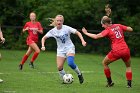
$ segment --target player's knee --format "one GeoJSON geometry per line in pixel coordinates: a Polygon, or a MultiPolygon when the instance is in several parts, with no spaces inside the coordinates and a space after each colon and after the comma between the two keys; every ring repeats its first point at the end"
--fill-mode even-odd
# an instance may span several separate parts
{"type": "Polygon", "coordinates": [[[129,61],[125,62],[124,62],[126,66],[127,67],[131,67],[131,62],[129,61]]]}
{"type": "Polygon", "coordinates": [[[34,52],[39,53],[40,53],[40,49],[38,49],[34,52]]]}
{"type": "Polygon", "coordinates": [[[105,66],[107,65],[104,60],[103,62],[102,60],[102,65],[105,66]]]}
{"type": "Polygon", "coordinates": [[[74,62],[74,56],[68,56],[67,61],[69,66],[73,69],[77,68],[76,67],[76,64],[74,62]]]}

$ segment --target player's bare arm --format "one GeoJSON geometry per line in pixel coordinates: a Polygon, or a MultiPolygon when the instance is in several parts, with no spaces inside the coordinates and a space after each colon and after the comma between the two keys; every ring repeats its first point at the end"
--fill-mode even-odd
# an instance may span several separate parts
{"type": "Polygon", "coordinates": [[[130,27],[127,27],[126,31],[131,32],[134,30],[130,27]]]}
{"type": "Polygon", "coordinates": [[[41,34],[43,34],[43,30],[37,30],[39,29],[35,30],[41,34]]]}
{"type": "Polygon", "coordinates": [[[4,43],[5,41],[5,37],[4,39],[3,34],[1,30],[1,26],[0,28],[0,35],[1,43],[4,43]]]}
{"type": "Polygon", "coordinates": [[[21,31],[23,32],[23,33],[28,30],[29,30],[29,27],[27,27],[21,31]]]}
{"type": "Polygon", "coordinates": [[[82,31],[83,33],[88,36],[94,39],[98,39],[103,37],[101,33],[97,34],[92,34],[87,32],[87,31],[83,26],[82,31]]]}
{"type": "Polygon", "coordinates": [[[76,35],[78,35],[78,37],[79,37],[81,41],[83,46],[86,46],[86,43],[82,35],[79,31],[76,31],[76,35]]]}
{"type": "Polygon", "coordinates": [[[45,44],[44,46],[45,42],[45,41],[47,38],[48,37],[44,36],[41,41],[42,46],[41,50],[45,51],[45,44]]]}

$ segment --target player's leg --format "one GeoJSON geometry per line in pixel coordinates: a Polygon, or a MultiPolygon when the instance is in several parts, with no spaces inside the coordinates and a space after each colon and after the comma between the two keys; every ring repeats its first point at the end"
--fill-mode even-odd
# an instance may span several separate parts
{"type": "Polygon", "coordinates": [[[106,56],[103,61],[102,63],[104,68],[104,73],[107,79],[107,83],[106,87],[110,87],[114,85],[114,83],[112,81],[111,77],[111,73],[110,69],[108,65],[112,62],[108,57],[109,56],[106,56]]]}
{"type": "Polygon", "coordinates": [[[29,46],[27,51],[25,55],[23,57],[21,62],[19,66],[19,69],[22,70],[24,64],[30,55],[33,51],[33,49],[29,46]]]}
{"type": "Polygon", "coordinates": [[[129,48],[128,50],[124,50],[124,54],[122,58],[122,59],[124,62],[126,66],[126,74],[127,84],[128,89],[129,88],[133,87],[131,85],[132,79],[132,75],[131,62],[130,53],[129,48]]]}
{"type": "Polygon", "coordinates": [[[56,64],[57,62],[57,68],[59,72],[59,74],[61,78],[62,79],[64,78],[62,77],[66,74],[63,68],[64,63],[66,58],[61,56],[58,56],[57,54],[56,64]]]}
{"type": "Polygon", "coordinates": [[[126,73],[127,85],[128,88],[132,87],[131,83],[132,81],[132,75],[131,64],[130,66],[131,61],[129,60],[128,62],[124,62],[126,66],[126,73]]]}
{"type": "Polygon", "coordinates": [[[79,70],[77,65],[75,64],[74,59],[75,54],[71,53],[70,52],[67,56],[67,61],[69,66],[79,75],[81,75],[81,74],[80,70],[79,70]]]}
{"type": "MultiPolygon", "coordinates": [[[[0,78],[0,83],[3,82],[2,78],[1,80],[0,78]]],[[[0,61],[1,59],[1,52],[0,54],[0,61]]]]}
{"type": "Polygon", "coordinates": [[[67,54],[67,61],[69,66],[77,73],[79,80],[80,83],[82,84],[84,81],[84,79],[81,72],[76,64],[75,65],[74,58],[75,54],[74,53],[71,53],[67,54]]]}
{"type": "Polygon", "coordinates": [[[1,52],[0,54],[0,61],[2,59],[1,52]]]}
{"type": "Polygon", "coordinates": [[[32,57],[29,65],[32,67],[30,68],[34,68],[34,67],[33,63],[38,56],[40,52],[40,50],[37,44],[35,43],[33,43],[29,45],[34,51],[34,53],[32,57]]]}

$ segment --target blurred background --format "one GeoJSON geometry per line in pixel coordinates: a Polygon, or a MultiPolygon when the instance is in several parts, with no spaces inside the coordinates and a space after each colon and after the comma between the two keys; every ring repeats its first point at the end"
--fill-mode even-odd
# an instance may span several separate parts
{"type": "MultiPolygon", "coordinates": [[[[21,34],[22,30],[23,27],[26,22],[29,21],[29,13],[34,11],[37,15],[37,19],[42,25],[44,29],[44,33],[43,35],[39,35],[40,41],[43,36],[47,31],[53,27],[49,27],[50,22],[45,19],[48,18],[52,18],[56,16],[57,14],[61,14],[64,16],[65,20],[64,24],[65,24],[77,29],[79,31],[81,31],[82,27],[85,27],[89,32],[94,33],[98,33],[102,31],[103,29],[101,26],[100,22],[101,18],[105,15],[105,6],[106,4],[110,4],[110,9],[111,7],[112,12],[110,16],[112,19],[114,24],[115,23],[120,23],[125,25],[130,26],[133,28],[134,32],[130,33],[125,33],[125,38],[127,43],[131,50],[131,55],[134,56],[140,56],[140,31],[140,1],[138,0],[0,0],[0,24],[2,28],[2,31],[6,40],[5,44],[1,45],[0,44],[1,49],[5,49],[22,50],[27,49],[26,41],[27,33],[21,34]]],[[[85,48],[82,46],[79,38],[74,35],[71,36],[72,40],[76,47],[76,51],[82,53],[88,53],[107,54],[110,49],[109,41],[105,38],[97,40],[94,40],[90,38],[83,35],[88,44],[85,48]]],[[[56,41],[52,38],[51,38],[46,41],[46,46],[49,51],[55,51],[56,49],[56,41]]]]}

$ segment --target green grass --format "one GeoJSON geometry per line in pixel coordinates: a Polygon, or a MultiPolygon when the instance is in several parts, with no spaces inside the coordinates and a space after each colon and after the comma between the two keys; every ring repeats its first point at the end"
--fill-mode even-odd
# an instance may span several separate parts
{"type": "Polygon", "coordinates": [[[28,64],[29,64],[29,60],[31,57],[27,61],[24,66],[23,71],[20,71],[18,68],[19,62],[21,61],[22,57],[26,51],[19,51],[5,50],[1,50],[2,58],[0,62],[0,78],[4,80],[4,82],[0,84],[0,93],[140,93],[140,73],[139,75],[140,68],[140,64],[139,62],[140,58],[132,58],[133,81],[133,87],[130,89],[126,88],[125,67],[124,63],[120,60],[113,63],[114,64],[109,64],[112,72],[112,78],[115,83],[114,87],[108,88],[105,87],[106,83],[106,79],[103,72],[103,68],[101,63],[104,57],[104,56],[95,55],[89,54],[76,54],[75,61],[79,68],[83,71],[84,71],[83,76],[84,74],[85,81],[83,84],[79,84],[78,78],[74,71],[69,68],[66,63],[64,67],[66,72],[71,73],[74,77],[74,82],[71,84],[61,84],[60,77],[59,79],[59,74],[57,73],[56,62],[56,53],[54,52],[41,52],[36,61],[35,62],[35,69],[31,69],[28,64]],[[55,73],[50,73],[53,72],[55,73]]]}

